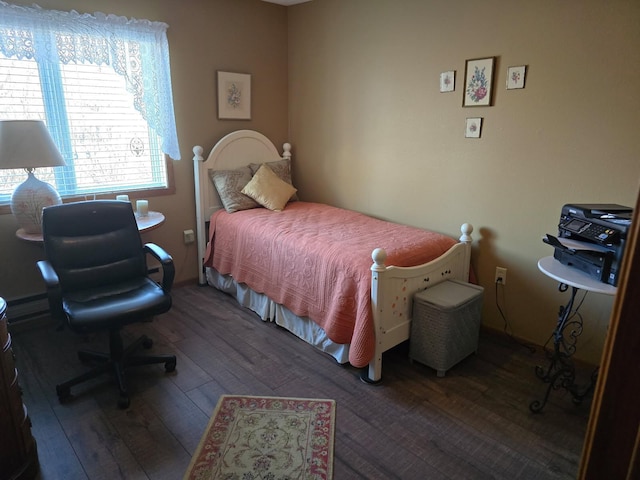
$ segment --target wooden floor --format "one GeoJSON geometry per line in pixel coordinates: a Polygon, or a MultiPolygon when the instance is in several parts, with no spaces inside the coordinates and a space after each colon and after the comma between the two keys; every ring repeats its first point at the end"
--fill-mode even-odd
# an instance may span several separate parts
{"type": "Polygon", "coordinates": [[[408,361],[406,344],[384,354],[382,386],[371,386],[360,382],[357,369],[341,365],[273,324],[260,321],[253,313],[237,306],[235,300],[208,287],[188,286],[174,290],[174,308],[152,323],[138,325],[125,331],[128,341],[144,331],[156,340],[151,352],[175,353],[179,359],[176,373],[166,375],[161,365],[129,370],[128,379],[132,393],[131,406],[125,411],[116,408],[117,390],[106,378],[76,387],[77,396],[71,403],[58,404],[54,385],[86,369],[75,356],[77,348],[105,349],[105,336],[80,337],[67,330],[57,332],[54,325],[13,332],[17,365],[38,448],[42,479],[181,479],[221,393],[336,399],[337,403],[334,479],[570,479],[576,476],[590,405],[590,401],[576,407],[566,393],[555,391],[543,414],[530,414],[528,404],[543,395],[544,385],[534,376],[534,366],[544,360],[543,352],[532,354],[507,338],[482,332],[478,354],[471,356],[439,378],[432,369],[408,361]]]}

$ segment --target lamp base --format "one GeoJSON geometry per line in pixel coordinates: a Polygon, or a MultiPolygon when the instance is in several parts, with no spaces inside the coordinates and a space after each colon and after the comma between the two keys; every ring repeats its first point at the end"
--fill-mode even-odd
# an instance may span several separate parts
{"type": "Polygon", "coordinates": [[[12,212],[16,218],[19,226],[27,233],[42,233],[42,208],[52,205],[57,205],[62,203],[60,196],[53,186],[36,178],[32,171],[28,171],[28,178],[13,191],[10,207],[12,212]]]}

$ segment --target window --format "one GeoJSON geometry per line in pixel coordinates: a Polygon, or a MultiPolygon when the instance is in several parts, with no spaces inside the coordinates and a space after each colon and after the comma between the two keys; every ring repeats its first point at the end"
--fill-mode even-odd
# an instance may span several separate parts
{"type": "MultiPolygon", "coordinates": [[[[166,24],[100,14],[90,15],[10,5],[0,1],[0,115],[5,119],[43,119],[68,165],[51,169],[36,169],[37,177],[52,184],[63,197],[97,193],[167,188],[168,174],[165,153],[176,160],[180,158],[173,111],[166,24]]],[[[0,204],[7,204],[14,188],[26,178],[24,172],[17,170],[0,170],[0,204]]]]}

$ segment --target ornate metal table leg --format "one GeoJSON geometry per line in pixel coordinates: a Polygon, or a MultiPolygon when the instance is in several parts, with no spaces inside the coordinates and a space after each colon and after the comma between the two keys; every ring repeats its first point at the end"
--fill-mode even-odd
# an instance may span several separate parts
{"type": "MultiPolygon", "coordinates": [[[[540,413],[546,404],[552,390],[564,388],[572,392],[575,402],[575,368],[571,359],[576,349],[577,338],[582,332],[582,321],[580,317],[575,321],[570,321],[574,303],[578,288],[573,286],[567,305],[560,308],[557,324],[553,334],[554,350],[549,356],[549,364],[546,369],[541,366],[535,366],[535,375],[549,385],[542,401],[536,400],[531,403],[529,407],[532,412],[540,413]],[[564,335],[565,330],[569,325],[573,326],[568,339],[564,335]]],[[[559,290],[564,293],[569,287],[564,284],[559,284],[559,290]]]]}
{"type": "Polygon", "coordinates": [[[569,390],[573,397],[573,402],[577,405],[581,404],[582,400],[586,397],[592,393],[597,382],[599,367],[591,373],[590,380],[586,387],[581,390],[575,384],[569,385],[569,390]]]}

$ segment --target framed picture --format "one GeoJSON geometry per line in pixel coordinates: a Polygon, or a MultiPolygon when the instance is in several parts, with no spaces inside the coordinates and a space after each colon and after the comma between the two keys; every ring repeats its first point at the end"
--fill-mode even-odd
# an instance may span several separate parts
{"type": "Polygon", "coordinates": [[[218,102],[218,119],[236,119],[247,120],[251,119],[251,74],[234,73],[218,71],[217,76],[218,102]]]}
{"type": "Polygon", "coordinates": [[[465,68],[465,79],[464,88],[463,107],[476,106],[492,106],[493,73],[495,62],[495,57],[489,57],[487,58],[467,60],[465,68]]]}
{"type": "Polygon", "coordinates": [[[465,138],[480,138],[481,133],[482,121],[484,119],[477,117],[479,118],[467,118],[465,128],[465,138]]]}
{"type": "Polygon", "coordinates": [[[451,92],[455,90],[455,71],[448,71],[440,74],[440,92],[451,92]]]}
{"type": "Polygon", "coordinates": [[[526,66],[514,66],[508,68],[507,72],[506,89],[520,89],[524,88],[526,70],[526,66]]]}

